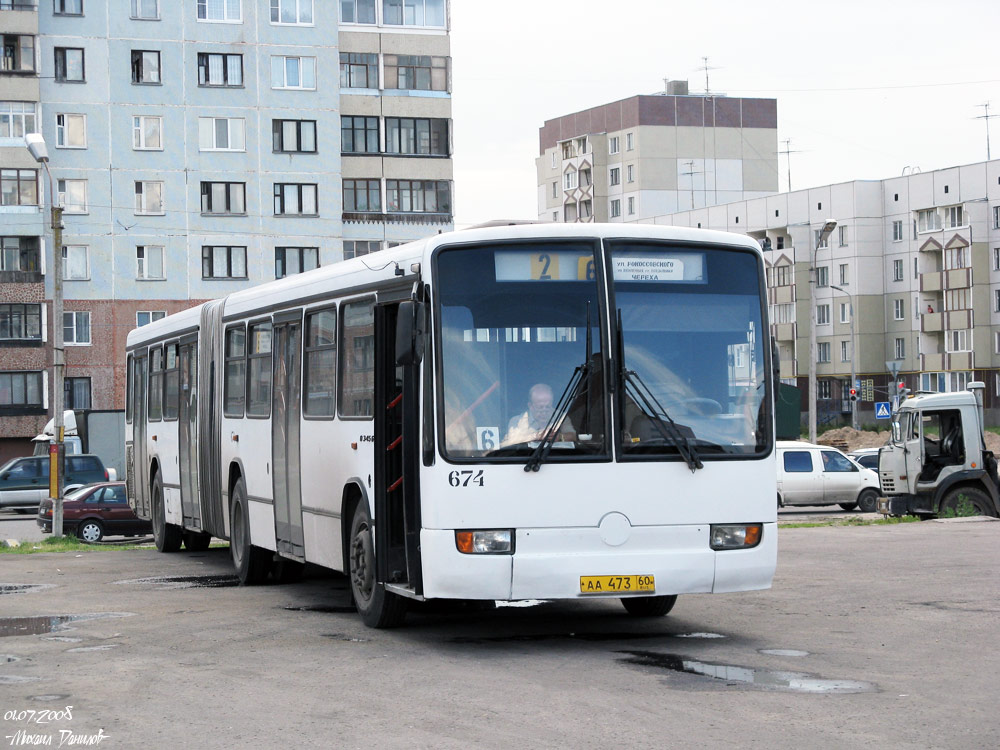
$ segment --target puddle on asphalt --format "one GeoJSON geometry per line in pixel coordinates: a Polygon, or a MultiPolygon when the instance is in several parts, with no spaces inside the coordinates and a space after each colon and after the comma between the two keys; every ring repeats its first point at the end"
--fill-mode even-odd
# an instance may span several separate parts
{"type": "Polygon", "coordinates": [[[30,700],[44,702],[63,701],[69,698],[70,694],[39,694],[41,695],[28,696],[27,699],[30,700]]]}
{"type": "Polygon", "coordinates": [[[0,664],[6,663],[10,663],[19,660],[19,657],[7,654],[0,654],[0,664]]]}
{"type": "Polygon", "coordinates": [[[69,623],[74,623],[92,620],[132,616],[133,613],[92,613],[90,614],[46,616],[10,617],[0,618],[0,637],[31,635],[39,635],[67,629],[69,623]]]}
{"type": "Polygon", "coordinates": [[[679,634],[673,637],[681,638],[704,639],[721,639],[727,637],[721,634],[705,632],[694,632],[696,633],[679,634]]]}
{"type": "Polygon", "coordinates": [[[771,690],[817,694],[845,694],[877,692],[875,684],[861,681],[824,679],[811,674],[785,671],[766,670],[742,666],[698,661],[677,655],[640,651],[619,652],[630,655],[622,662],[643,667],[655,667],[672,671],[697,675],[724,682],[731,686],[748,686],[771,690]]]}
{"type": "Polygon", "coordinates": [[[329,633],[327,634],[322,634],[322,637],[346,642],[367,643],[370,639],[349,636],[345,634],[337,633],[329,633]]]}
{"type": "Polygon", "coordinates": [[[804,657],[810,655],[809,652],[800,650],[790,649],[760,649],[759,653],[767,655],[794,657],[804,657]]]}
{"type": "Polygon", "coordinates": [[[35,593],[49,588],[53,588],[56,584],[30,584],[8,583],[0,583],[0,595],[10,594],[31,593],[35,593]]]}
{"type": "Polygon", "coordinates": [[[104,651],[113,649],[119,647],[116,643],[96,646],[80,647],[73,648],[68,650],[67,653],[74,653],[96,651],[104,651]]]}
{"type": "Polygon", "coordinates": [[[0,675],[0,685],[10,685],[37,681],[41,678],[33,677],[14,675],[0,675]]]}
{"type": "Polygon", "coordinates": [[[352,605],[325,605],[295,606],[290,605],[282,607],[283,610],[290,611],[316,612],[321,613],[354,613],[358,610],[352,605]]]}
{"type": "Polygon", "coordinates": [[[198,587],[210,588],[225,587],[234,587],[239,585],[239,579],[234,575],[209,575],[205,576],[190,576],[154,577],[116,581],[115,584],[128,584],[155,585],[165,588],[176,589],[198,587]]]}

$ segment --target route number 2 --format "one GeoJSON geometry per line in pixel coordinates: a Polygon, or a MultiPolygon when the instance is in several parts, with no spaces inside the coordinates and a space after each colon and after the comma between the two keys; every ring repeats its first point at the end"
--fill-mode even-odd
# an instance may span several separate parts
{"type": "Polygon", "coordinates": [[[455,470],[450,472],[448,480],[451,487],[467,487],[471,484],[476,485],[480,487],[484,487],[484,474],[483,470],[455,470]]]}

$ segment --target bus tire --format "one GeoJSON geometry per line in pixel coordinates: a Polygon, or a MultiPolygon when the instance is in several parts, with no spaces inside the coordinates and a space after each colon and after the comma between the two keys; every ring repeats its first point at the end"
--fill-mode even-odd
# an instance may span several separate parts
{"type": "Polygon", "coordinates": [[[232,496],[230,526],[230,548],[235,570],[241,585],[258,585],[266,582],[271,566],[271,554],[266,550],[251,544],[248,501],[244,481],[241,476],[237,481],[233,489],[232,496]]]}
{"type": "Polygon", "coordinates": [[[383,584],[377,582],[375,572],[374,544],[372,524],[365,499],[361,498],[357,505],[352,520],[349,541],[349,576],[352,596],[356,607],[365,625],[374,628],[390,628],[399,626],[405,618],[407,607],[406,599],[396,594],[386,591],[383,584]]]}
{"type": "Polygon", "coordinates": [[[634,617],[657,617],[666,615],[671,611],[677,601],[677,595],[664,595],[662,596],[634,597],[621,598],[621,602],[628,614],[634,617]]]}
{"type": "Polygon", "coordinates": [[[187,531],[183,532],[184,547],[189,551],[196,552],[204,551],[208,549],[212,537],[211,534],[187,531]]]}
{"type": "Polygon", "coordinates": [[[165,516],[164,498],[161,475],[158,471],[154,477],[151,489],[151,504],[152,526],[155,546],[159,552],[166,553],[177,552],[180,548],[182,539],[181,530],[175,525],[166,522],[165,516]]]}

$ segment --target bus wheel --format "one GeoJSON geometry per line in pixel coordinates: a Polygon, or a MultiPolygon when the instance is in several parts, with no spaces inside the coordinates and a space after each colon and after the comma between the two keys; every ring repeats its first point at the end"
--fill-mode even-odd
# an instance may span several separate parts
{"type": "Polygon", "coordinates": [[[165,517],[164,499],[161,475],[158,471],[153,480],[151,501],[152,509],[152,525],[155,545],[158,551],[166,553],[175,552],[180,549],[182,538],[180,529],[176,525],[167,523],[165,517]]]}
{"type": "Polygon", "coordinates": [[[212,537],[211,534],[186,531],[183,534],[184,547],[190,551],[204,551],[208,549],[212,537]]]}
{"type": "Polygon", "coordinates": [[[363,497],[357,504],[351,526],[349,546],[349,574],[352,594],[356,607],[365,625],[374,628],[389,628],[399,626],[405,618],[407,603],[405,598],[387,591],[376,579],[372,525],[366,501],[363,497]]]}
{"type": "Polygon", "coordinates": [[[244,481],[241,477],[233,488],[230,525],[230,545],[232,558],[237,575],[242,585],[257,585],[266,581],[271,565],[271,556],[268,551],[251,544],[248,504],[244,481]]]}
{"type": "Polygon", "coordinates": [[[634,597],[622,598],[621,601],[628,614],[634,617],[657,617],[666,615],[671,611],[677,601],[677,595],[666,595],[664,596],[634,597]]]}

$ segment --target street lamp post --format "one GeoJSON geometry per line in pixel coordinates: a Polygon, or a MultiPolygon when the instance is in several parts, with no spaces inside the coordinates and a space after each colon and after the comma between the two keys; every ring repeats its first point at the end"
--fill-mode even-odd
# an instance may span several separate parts
{"type": "Polygon", "coordinates": [[[53,261],[52,265],[53,287],[52,321],[50,325],[53,343],[53,419],[55,443],[50,445],[50,496],[53,502],[52,536],[61,536],[63,532],[63,489],[64,479],[62,470],[64,451],[64,346],[63,311],[62,228],[62,207],[58,205],[53,179],[48,165],[49,157],[45,142],[41,134],[33,133],[25,136],[26,144],[33,158],[42,165],[48,177],[51,223],[53,235],[53,261]]]}
{"type": "MultiPolygon", "coordinates": [[[[831,285],[831,289],[837,290],[849,297],[849,308],[851,331],[851,373],[850,377],[851,387],[857,389],[856,372],[855,324],[855,316],[853,302],[853,296],[841,287],[835,285],[831,285]]],[[[851,400],[851,424],[853,429],[858,430],[857,409],[857,401],[851,400]]]]}
{"type": "Polygon", "coordinates": [[[816,361],[817,355],[816,322],[816,289],[817,279],[816,258],[818,251],[836,226],[837,222],[831,219],[826,221],[822,228],[818,231],[815,245],[812,250],[810,261],[810,293],[809,297],[810,307],[809,375],[808,416],[810,442],[815,443],[816,439],[817,417],[816,411],[817,405],[817,396],[816,361]]]}

